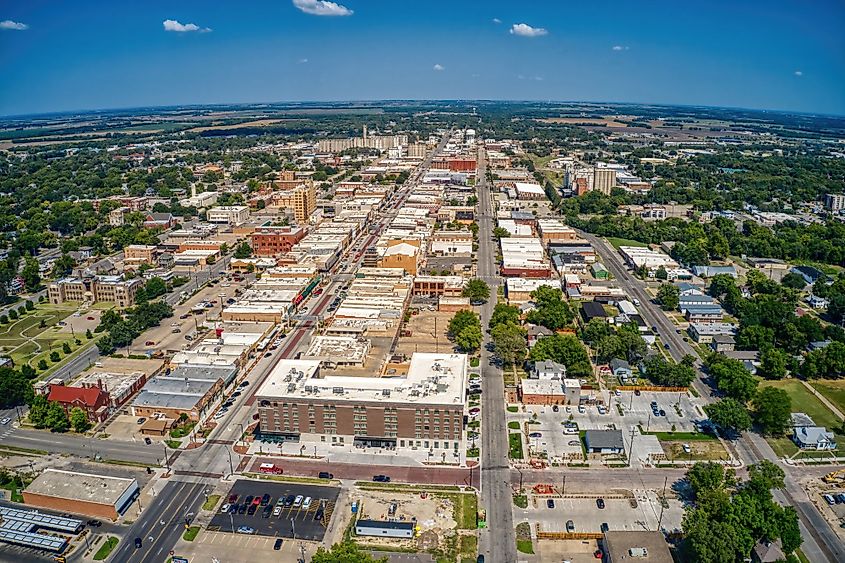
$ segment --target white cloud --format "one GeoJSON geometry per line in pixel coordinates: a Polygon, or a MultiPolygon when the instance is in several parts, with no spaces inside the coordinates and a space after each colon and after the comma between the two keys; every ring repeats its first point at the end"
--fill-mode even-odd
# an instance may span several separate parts
{"type": "Polygon", "coordinates": [[[0,29],[7,30],[20,30],[18,31],[26,30],[30,27],[26,24],[9,20],[5,20],[0,22],[0,29]]]}
{"type": "Polygon", "coordinates": [[[799,77],[803,76],[803,72],[800,70],[796,70],[794,73],[795,76],[799,77]]]}
{"type": "Polygon", "coordinates": [[[168,20],[163,20],[163,26],[165,31],[182,33],[187,32],[208,32],[213,31],[209,28],[201,28],[193,23],[183,24],[176,20],[168,20]]]}
{"type": "Polygon", "coordinates": [[[293,5],[298,9],[304,13],[319,16],[351,16],[354,12],[346,7],[337,3],[326,0],[292,0],[293,5]]]}
{"type": "Polygon", "coordinates": [[[492,22],[496,24],[501,24],[502,22],[502,20],[498,18],[494,18],[493,17],[492,22]]]}
{"type": "Polygon", "coordinates": [[[307,58],[302,58],[298,60],[299,65],[300,64],[305,64],[309,62],[309,59],[307,58]]]}
{"type": "Polygon", "coordinates": [[[514,24],[510,30],[510,33],[516,35],[526,37],[537,37],[546,35],[549,33],[546,29],[538,27],[533,27],[524,23],[520,23],[518,24],[514,24]]]}
{"type": "Polygon", "coordinates": [[[436,71],[441,71],[445,70],[445,67],[443,65],[439,64],[435,64],[433,67],[433,70],[436,71]]]}
{"type": "Polygon", "coordinates": [[[627,46],[616,45],[612,47],[613,52],[614,51],[627,51],[631,48],[627,46]]]}

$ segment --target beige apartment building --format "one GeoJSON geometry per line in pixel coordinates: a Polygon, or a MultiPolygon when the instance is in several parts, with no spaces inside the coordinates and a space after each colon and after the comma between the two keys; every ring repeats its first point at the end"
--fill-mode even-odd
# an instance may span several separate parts
{"type": "Polygon", "coordinates": [[[300,224],[306,224],[310,216],[316,208],[316,191],[313,183],[307,182],[287,190],[276,192],[272,194],[272,206],[282,208],[287,208],[293,210],[296,221],[300,224]]]}
{"type": "Polygon", "coordinates": [[[156,261],[156,257],[157,247],[152,245],[129,245],[124,250],[124,267],[127,269],[133,269],[138,267],[142,264],[154,265],[156,261]]]}

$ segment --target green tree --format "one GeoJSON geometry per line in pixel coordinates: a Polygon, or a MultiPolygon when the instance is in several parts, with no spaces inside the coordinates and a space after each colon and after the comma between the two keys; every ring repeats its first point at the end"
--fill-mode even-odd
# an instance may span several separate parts
{"type": "Polygon", "coordinates": [[[517,324],[510,322],[506,322],[495,326],[490,332],[494,354],[506,365],[512,365],[518,363],[524,359],[527,351],[526,336],[525,330],[517,324]]]}
{"type": "Polygon", "coordinates": [[[18,319],[18,315],[17,311],[13,309],[9,309],[8,314],[9,318],[12,320],[16,320],[18,319]]]}
{"type": "Polygon", "coordinates": [[[593,344],[600,342],[604,338],[613,335],[614,331],[610,324],[603,319],[593,318],[586,325],[583,330],[582,335],[584,341],[593,344]]]}
{"type": "Polygon", "coordinates": [[[479,349],[480,346],[483,339],[483,336],[480,325],[472,325],[464,328],[455,336],[455,343],[459,349],[465,352],[474,352],[479,349]]]}
{"type": "Polygon", "coordinates": [[[50,354],[50,360],[55,363],[60,361],[61,357],[58,351],[52,351],[50,354]]]}
{"type": "Polygon", "coordinates": [[[76,261],[68,254],[63,254],[54,262],[51,274],[56,279],[64,277],[70,274],[76,265],[76,261]]]}
{"type": "Polygon", "coordinates": [[[251,257],[253,253],[252,249],[248,242],[244,241],[238,245],[235,249],[233,256],[237,259],[243,259],[251,257]]]}
{"type": "Polygon", "coordinates": [[[672,362],[658,355],[654,355],[647,358],[643,363],[645,370],[645,375],[656,385],[672,387],[687,387],[695,378],[695,371],[687,362],[677,363],[672,362]]]}
{"type": "Polygon", "coordinates": [[[526,320],[531,323],[543,326],[553,331],[561,329],[567,326],[572,322],[574,315],[569,305],[563,299],[563,294],[559,288],[547,286],[541,286],[531,293],[531,297],[535,304],[535,308],[528,313],[526,320]]]}
{"type": "Polygon", "coordinates": [[[31,292],[41,286],[41,278],[39,272],[39,263],[35,258],[28,256],[25,260],[25,266],[21,272],[21,276],[23,279],[27,289],[31,292]]]}
{"type": "Polygon", "coordinates": [[[763,349],[760,355],[760,365],[757,371],[758,375],[771,380],[778,380],[785,377],[787,372],[788,358],[787,354],[782,350],[772,347],[768,347],[763,349]]]}
{"type": "Polygon", "coordinates": [[[741,361],[728,358],[718,354],[710,354],[705,363],[719,390],[743,404],[747,403],[754,395],[759,381],[747,370],[741,361]]]}
{"type": "Polygon", "coordinates": [[[668,273],[664,265],[660,265],[656,271],[655,274],[655,279],[663,281],[668,280],[668,273]]]}
{"type": "Polygon", "coordinates": [[[341,543],[335,544],[328,550],[321,546],[311,558],[311,563],[387,563],[387,557],[377,559],[360,549],[354,542],[346,540],[341,543]]]}
{"type": "Polygon", "coordinates": [[[27,310],[31,311],[35,309],[35,305],[33,301],[29,300],[28,299],[25,303],[25,306],[27,310]]]}
{"type": "Polygon", "coordinates": [[[668,311],[677,309],[679,305],[679,288],[670,284],[662,284],[658,290],[657,296],[657,300],[663,310],[668,311]]]}
{"type": "Polygon", "coordinates": [[[47,398],[43,395],[34,395],[29,402],[29,412],[28,416],[31,423],[37,428],[44,428],[49,405],[47,398]]]}
{"type": "Polygon", "coordinates": [[[492,331],[493,328],[501,324],[505,324],[510,323],[519,325],[520,319],[520,311],[518,307],[501,303],[497,303],[495,306],[488,325],[488,329],[492,331]]]}
{"type": "Polygon", "coordinates": [[[803,290],[806,285],[807,285],[805,279],[801,275],[791,272],[783,276],[780,283],[785,287],[798,290],[803,290]]]}
{"type": "Polygon", "coordinates": [[[0,367],[0,408],[8,408],[29,403],[33,397],[33,388],[29,377],[21,372],[8,367],[0,367]]]}
{"type": "Polygon", "coordinates": [[[493,236],[497,239],[507,238],[511,236],[510,232],[506,229],[502,227],[496,226],[492,231],[493,236]]]}
{"type": "Polygon", "coordinates": [[[149,279],[144,286],[145,291],[148,299],[154,299],[167,293],[167,286],[162,278],[156,276],[149,279]]]}
{"type": "Polygon", "coordinates": [[[47,411],[44,420],[44,426],[49,428],[54,432],[66,432],[69,428],[69,422],[67,414],[62,406],[57,402],[51,400],[48,404],[47,411]]]}
{"type": "Polygon", "coordinates": [[[566,366],[568,375],[575,377],[584,377],[592,374],[592,367],[586,349],[575,336],[555,334],[538,340],[530,350],[529,357],[532,361],[553,360],[566,366]]]}
{"type": "Polygon", "coordinates": [[[71,349],[69,344],[68,342],[64,342],[62,345],[62,349],[64,353],[66,355],[71,353],[71,349]]]}
{"type": "Polygon", "coordinates": [[[74,407],[70,412],[69,421],[71,426],[76,433],[83,433],[90,429],[91,424],[84,410],[78,407],[74,407]]]}
{"type": "Polygon", "coordinates": [[[86,332],[86,339],[93,339],[93,335],[90,329],[87,329],[86,332]]]}
{"type": "Polygon", "coordinates": [[[465,328],[472,326],[478,326],[480,329],[480,321],[478,316],[474,312],[467,310],[462,310],[455,313],[448,325],[448,330],[450,337],[454,338],[465,328]]]}
{"type": "Polygon", "coordinates": [[[784,433],[789,424],[791,415],[791,398],[785,390],[773,387],[763,387],[752,401],[754,419],[764,434],[773,435],[779,435],[784,433]]]}
{"type": "Polygon", "coordinates": [[[730,482],[730,478],[722,465],[714,462],[697,462],[687,472],[686,477],[695,496],[698,497],[710,492],[722,489],[730,482]]]}
{"type": "Polygon", "coordinates": [[[482,280],[476,278],[468,281],[462,292],[462,296],[469,298],[471,303],[479,303],[487,301],[490,295],[490,290],[488,285],[482,280]]]}
{"type": "Polygon", "coordinates": [[[47,370],[49,366],[48,365],[46,360],[42,358],[42,359],[39,360],[37,365],[38,369],[42,371],[47,370]]]}
{"type": "Polygon", "coordinates": [[[749,430],[752,424],[751,418],[745,405],[732,398],[725,398],[713,403],[704,406],[704,411],[710,418],[713,423],[727,431],[738,432],[749,430]]]}

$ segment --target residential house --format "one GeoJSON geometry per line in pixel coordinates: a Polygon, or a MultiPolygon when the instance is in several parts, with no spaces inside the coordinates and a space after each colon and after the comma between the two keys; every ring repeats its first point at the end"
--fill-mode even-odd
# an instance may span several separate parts
{"type": "Polygon", "coordinates": [[[807,284],[813,284],[820,278],[826,276],[823,272],[816,268],[809,266],[796,266],[790,269],[790,272],[800,275],[804,279],[807,284]]]}
{"type": "Polygon", "coordinates": [[[610,362],[610,368],[613,375],[621,381],[626,381],[632,377],[632,370],[629,363],[625,360],[617,358],[613,358],[610,362]]]}
{"type": "Polygon", "coordinates": [[[714,352],[718,352],[735,351],[735,340],[733,336],[729,334],[717,334],[712,337],[710,345],[714,352]]]}
{"type": "Polygon", "coordinates": [[[802,426],[793,428],[793,432],[792,439],[797,446],[802,449],[815,450],[835,450],[837,446],[835,436],[833,432],[829,432],[825,427],[813,426],[802,426]]]}

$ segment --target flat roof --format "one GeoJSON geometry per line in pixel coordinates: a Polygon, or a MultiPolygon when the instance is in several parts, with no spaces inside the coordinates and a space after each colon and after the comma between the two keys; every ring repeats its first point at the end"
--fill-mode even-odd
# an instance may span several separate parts
{"type": "Polygon", "coordinates": [[[127,489],[139,487],[137,481],[133,478],[126,478],[67,471],[55,469],[47,469],[25,488],[25,492],[52,497],[114,506],[127,489]]]}
{"type": "Polygon", "coordinates": [[[318,369],[319,362],[315,360],[281,360],[255,395],[260,399],[321,399],[339,402],[371,401],[376,402],[436,404],[450,406],[463,406],[466,383],[467,359],[466,354],[429,353],[413,353],[406,375],[362,376],[323,376],[318,369]]]}
{"type": "Polygon", "coordinates": [[[663,534],[657,531],[606,531],[604,537],[604,544],[609,556],[609,560],[615,563],[623,561],[641,561],[649,563],[673,563],[673,559],[663,534]],[[631,549],[635,550],[642,547],[647,553],[647,557],[643,556],[636,557],[632,556],[631,549]]]}

